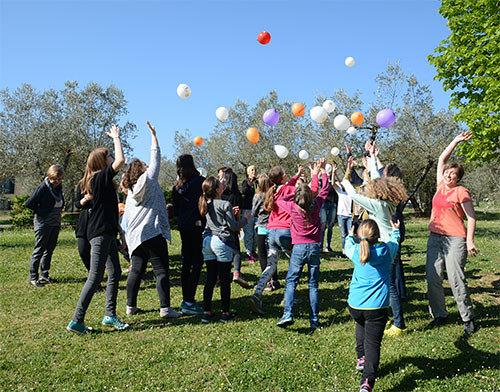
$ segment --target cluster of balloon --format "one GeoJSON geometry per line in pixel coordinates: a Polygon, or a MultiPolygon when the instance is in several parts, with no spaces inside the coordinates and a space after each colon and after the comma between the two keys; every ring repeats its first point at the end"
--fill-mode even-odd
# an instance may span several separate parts
{"type": "Polygon", "coordinates": [[[270,34],[266,31],[263,31],[259,33],[257,38],[258,42],[264,45],[268,44],[270,42],[271,38],[270,34]]]}
{"type": "Polygon", "coordinates": [[[207,172],[206,169],[202,168],[198,168],[198,171],[202,177],[206,177],[207,176],[207,172]]]}
{"type": "Polygon", "coordinates": [[[229,114],[227,108],[223,107],[219,107],[216,111],[216,117],[217,117],[219,121],[223,122],[228,118],[229,114]]]}
{"type": "Polygon", "coordinates": [[[199,146],[201,146],[203,142],[203,140],[200,136],[196,136],[193,140],[194,145],[199,146]]]}
{"type": "Polygon", "coordinates": [[[278,122],[280,117],[279,112],[275,109],[267,109],[263,116],[263,120],[267,125],[272,126],[276,125],[278,122]]]}
{"type": "Polygon", "coordinates": [[[279,158],[283,159],[287,157],[289,153],[288,149],[284,146],[280,145],[276,145],[275,144],[274,149],[276,153],[279,158]]]}
{"type": "Polygon", "coordinates": [[[299,158],[302,160],[307,160],[309,158],[309,154],[306,150],[303,150],[299,151],[299,158]]]}
{"type": "Polygon", "coordinates": [[[329,100],[326,100],[322,105],[322,106],[328,114],[330,114],[335,110],[336,106],[333,101],[329,100]]]}
{"type": "Polygon", "coordinates": [[[325,169],[327,173],[331,173],[333,169],[332,165],[328,163],[327,163],[325,167],[325,169]]]}
{"type": "Polygon", "coordinates": [[[350,135],[354,135],[356,132],[356,128],[351,126],[351,128],[350,126],[347,130],[347,133],[350,135]]]}
{"type": "Polygon", "coordinates": [[[340,154],[340,150],[336,147],[333,147],[331,150],[331,154],[334,156],[338,156],[340,154]]]}
{"type": "Polygon", "coordinates": [[[389,109],[385,109],[380,111],[379,111],[376,117],[376,121],[378,125],[382,128],[387,128],[391,126],[392,126],[395,121],[396,117],[395,112],[389,109]]]}
{"type": "Polygon", "coordinates": [[[351,116],[351,122],[355,125],[361,125],[364,121],[364,117],[362,113],[360,112],[354,112],[351,116]]]}
{"type": "Polygon", "coordinates": [[[352,57],[347,57],[345,60],[345,65],[348,67],[353,67],[355,64],[355,59],[352,57]]]}
{"type": "Polygon", "coordinates": [[[328,116],[328,112],[321,106],[314,106],[310,111],[310,115],[313,121],[317,123],[321,123],[325,122],[328,116]]]}
{"type": "Polygon", "coordinates": [[[305,107],[303,104],[299,103],[294,103],[292,107],[292,112],[295,116],[300,117],[304,115],[305,111],[305,107]]]}
{"type": "Polygon", "coordinates": [[[346,131],[351,125],[349,119],[344,115],[337,115],[334,120],[334,126],[337,130],[342,131],[346,131]]]}
{"type": "Polygon", "coordinates": [[[258,144],[257,143],[259,139],[259,133],[257,129],[252,127],[246,131],[246,136],[249,141],[254,144],[258,144]]]}
{"type": "Polygon", "coordinates": [[[177,95],[181,98],[185,99],[189,97],[191,94],[191,88],[187,85],[182,83],[178,85],[177,90],[177,95]]]}

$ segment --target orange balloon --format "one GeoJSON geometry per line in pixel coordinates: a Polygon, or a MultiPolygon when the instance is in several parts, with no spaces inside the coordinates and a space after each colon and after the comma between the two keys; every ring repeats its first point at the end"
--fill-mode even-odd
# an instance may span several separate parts
{"type": "Polygon", "coordinates": [[[364,119],[364,117],[361,112],[354,112],[351,116],[351,122],[355,125],[359,125],[363,123],[364,119]]]}
{"type": "Polygon", "coordinates": [[[200,136],[196,136],[193,141],[193,143],[197,146],[201,146],[203,142],[203,140],[200,136]]]}
{"type": "Polygon", "coordinates": [[[249,128],[246,132],[246,136],[249,141],[254,144],[258,144],[257,143],[259,139],[259,133],[257,129],[255,128],[249,128]]]}
{"type": "Polygon", "coordinates": [[[305,111],[305,106],[302,104],[298,103],[294,103],[292,107],[292,111],[294,115],[299,117],[304,115],[305,111]]]}

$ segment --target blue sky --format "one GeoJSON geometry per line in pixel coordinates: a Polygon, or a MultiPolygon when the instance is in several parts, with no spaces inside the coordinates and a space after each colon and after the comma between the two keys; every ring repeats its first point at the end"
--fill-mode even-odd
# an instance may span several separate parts
{"type": "Polygon", "coordinates": [[[276,89],[281,100],[303,102],[309,110],[317,93],[332,94],[334,90],[342,88],[349,93],[360,89],[364,102],[374,100],[375,76],[386,68],[387,62],[400,61],[405,72],[413,72],[419,80],[431,86],[437,108],[448,108],[449,97],[439,82],[434,81],[435,70],[425,59],[449,33],[444,19],[438,13],[440,2],[432,0],[356,1],[118,1],[46,1],[0,0],[0,87],[14,89],[27,82],[39,90],[51,88],[62,89],[66,80],[77,80],[82,86],[93,80],[105,86],[112,84],[123,90],[128,103],[128,119],[139,126],[139,134],[132,144],[135,156],[148,161],[150,137],[144,121],[148,120],[157,127],[163,154],[172,158],[174,131],[189,129],[193,135],[208,136],[217,122],[214,111],[220,106],[232,106],[239,97],[252,105],[272,89],[276,89]],[[181,99],[175,94],[178,83],[187,83],[193,91],[189,99],[181,99]],[[262,30],[270,31],[271,44],[263,46],[256,41],[257,35],[262,30]],[[344,59],[349,56],[355,57],[356,65],[351,68],[344,66],[344,59]]]}

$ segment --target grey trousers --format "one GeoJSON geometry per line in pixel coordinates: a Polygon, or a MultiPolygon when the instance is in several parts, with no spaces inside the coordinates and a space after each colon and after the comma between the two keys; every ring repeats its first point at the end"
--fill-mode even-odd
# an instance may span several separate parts
{"type": "Polygon", "coordinates": [[[106,295],[105,316],[116,316],[116,306],[119,283],[121,275],[121,268],[119,262],[118,251],[115,238],[107,234],[104,235],[96,237],[90,240],[91,248],[90,271],[85,284],[81,292],[77,306],[73,317],[73,321],[78,322],[83,322],[85,315],[87,309],[96,290],[100,284],[106,268],[108,272],[108,277],[106,291],[106,295]]]}
{"type": "Polygon", "coordinates": [[[44,277],[48,278],[52,255],[57,243],[60,226],[40,226],[35,228],[35,245],[30,262],[30,280],[38,280],[39,276],[38,271],[40,267],[40,275],[44,277]]]}
{"type": "Polygon", "coordinates": [[[444,290],[442,285],[444,269],[446,268],[448,278],[451,289],[458,307],[459,312],[463,322],[467,322],[474,317],[472,304],[469,291],[466,280],[464,270],[467,258],[467,251],[466,238],[442,235],[431,233],[429,237],[427,245],[426,274],[429,304],[429,309],[433,318],[442,317],[447,317],[448,313],[446,309],[444,290]]]}

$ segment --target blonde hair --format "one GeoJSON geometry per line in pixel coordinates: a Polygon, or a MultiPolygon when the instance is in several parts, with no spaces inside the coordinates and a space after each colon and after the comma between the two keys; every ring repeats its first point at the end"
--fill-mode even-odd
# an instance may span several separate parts
{"type": "Polygon", "coordinates": [[[217,189],[220,185],[220,181],[216,178],[211,176],[206,178],[202,184],[202,188],[203,194],[199,199],[198,206],[199,211],[202,216],[206,215],[208,211],[208,199],[214,199],[217,195],[217,189]]]}
{"type": "Polygon", "coordinates": [[[104,147],[99,148],[95,149],[89,154],[83,178],[79,182],[82,193],[92,194],[91,181],[95,173],[99,172],[107,166],[106,160],[109,153],[108,149],[104,147]]]}
{"type": "Polygon", "coordinates": [[[46,174],[49,179],[59,179],[63,177],[64,175],[64,169],[61,165],[57,164],[56,164],[49,167],[46,174]]]}
{"type": "Polygon", "coordinates": [[[365,196],[370,198],[388,201],[396,205],[406,200],[408,196],[405,188],[403,184],[402,180],[396,177],[381,177],[383,178],[378,178],[366,184],[366,189],[365,196]]]}
{"type": "Polygon", "coordinates": [[[280,166],[274,166],[269,172],[268,176],[270,181],[272,185],[268,190],[265,197],[264,206],[264,210],[270,213],[272,210],[274,203],[274,195],[276,191],[278,186],[282,184],[283,179],[286,174],[284,169],[280,166]]]}
{"type": "Polygon", "coordinates": [[[370,246],[376,243],[380,237],[380,233],[379,228],[375,220],[369,219],[364,219],[360,224],[358,228],[357,234],[360,239],[359,258],[361,264],[365,264],[369,260],[370,256],[370,246]]]}

